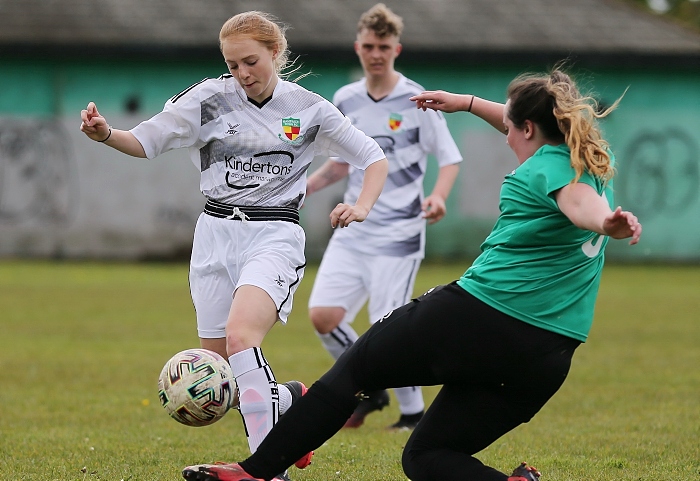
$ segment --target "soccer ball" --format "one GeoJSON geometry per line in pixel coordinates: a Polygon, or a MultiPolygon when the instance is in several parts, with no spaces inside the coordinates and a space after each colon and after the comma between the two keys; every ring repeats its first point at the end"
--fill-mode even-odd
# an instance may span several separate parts
{"type": "Polygon", "coordinates": [[[217,353],[203,349],[188,349],[175,354],[165,365],[160,374],[158,384],[161,404],[172,418],[185,425],[194,427],[210,425],[222,418],[230,408],[238,405],[237,386],[228,362],[217,353]]]}

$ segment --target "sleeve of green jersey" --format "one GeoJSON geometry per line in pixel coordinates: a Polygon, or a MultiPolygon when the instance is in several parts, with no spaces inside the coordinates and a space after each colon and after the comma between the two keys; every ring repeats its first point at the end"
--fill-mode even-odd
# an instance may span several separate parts
{"type": "MultiPolygon", "coordinates": [[[[557,191],[570,183],[575,178],[576,174],[575,170],[570,164],[570,160],[562,156],[541,158],[531,166],[530,185],[530,190],[533,196],[537,201],[554,209],[559,210],[554,194],[557,191]]],[[[577,182],[588,184],[595,189],[598,193],[602,193],[602,187],[601,182],[597,181],[589,172],[584,172],[577,182]]]]}

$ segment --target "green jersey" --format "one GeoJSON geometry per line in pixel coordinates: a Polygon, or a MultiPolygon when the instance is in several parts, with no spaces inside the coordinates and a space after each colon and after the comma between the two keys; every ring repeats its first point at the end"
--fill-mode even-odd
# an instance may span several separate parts
{"type": "MultiPolygon", "coordinates": [[[[545,145],[505,178],[500,195],[500,215],[491,233],[481,246],[482,253],[457,282],[460,286],[487,304],[513,317],[541,328],[586,342],[590,328],[604,260],[604,250],[609,238],[577,227],[559,210],[554,194],[574,179],[575,171],[570,162],[570,151],[566,144],[557,146],[545,145]]],[[[612,181],[606,183],[586,171],[578,181],[591,186],[612,205],[612,181]]]]}

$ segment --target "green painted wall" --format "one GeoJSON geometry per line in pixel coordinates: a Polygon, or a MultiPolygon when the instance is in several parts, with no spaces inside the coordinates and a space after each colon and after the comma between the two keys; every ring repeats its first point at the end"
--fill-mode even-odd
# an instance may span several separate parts
{"type": "MultiPolygon", "coordinates": [[[[600,100],[609,105],[628,88],[621,105],[603,124],[606,134],[618,158],[618,175],[615,180],[616,202],[636,212],[644,224],[643,242],[636,248],[628,250],[623,242],[613,242],[609,250],[610,256],[622,259],[639,259],[693,261],[700,260],[700,98],[700,70],[626,69],[575,70],[584,90],[592,88],[600,100]]],[[[202,78],[218,76],[226,70],[223,62],[207,60],[198,61],[108,60],[94,61],[1,59],[0,64],[0,117],[74,118],[77,127],[79,111],[92,99],[104,115],[129,114],[140,120],[158,112],[168,98],[202,78]]],[[[545,70],[546,65],[469,68],[465,66],[413,63],[404,65],[399,62],[396,67],[428,89],[441,89],[474,94],[494,100],[503,100],[507,83],[522,70],[545,70]]],[[[450,215],[442,222],[429,228],[428,255],[434,257],[473,256],[478,253],[478,245],[488,232],[495,218],[472,218],[459,215],[457,185],[449,201],[450,215]]],[[[301,72],[312,72],[298,83],[329,98],[336,89],[359,75],[357,63],[315,64],[306,57],[301,72]]],[[[447,116],[449,125],[467,158],[471,149],[461,141],[468,134],[488,133],[493,129],[478,119],[463,112],[447,116]]],[[[434,169],[429,172],[426,184],[432,186],[435,176],[434,169]]],[[[460,180],[471,173],[462,169],[460,180]]]]}

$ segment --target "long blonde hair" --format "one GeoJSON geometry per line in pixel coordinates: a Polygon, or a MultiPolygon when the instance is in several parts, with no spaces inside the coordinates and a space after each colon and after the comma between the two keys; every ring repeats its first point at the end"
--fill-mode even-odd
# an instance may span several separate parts
{"type": "Polygon", "coordinates": [[[233,36],[245,36],[257,41],[264,45],[271,51],[277,50],[277,55],[274,60],[275,71],[279,76],[288,66],[290,53],[288,49],[288,43],[286,37],[286,30],[290,27],[279,22],[273,15],[259,11],[250,11],[238,14],[232,17],[225,22],[220,31],[219,37],[220,47],[224,39],[233,36]]]}
{"type": "Polygon", "coordinates": [[[581,95],[572,78],[557,67],[549,75],[522,74],[511,82],[507,90],[509,102],[508,117],[516,127],[521,128],[527,119],[538,125],[547,139],[556,142],[565,142],[570,149],[571,163],[576,172],[573,182],[577,181],[586,170],[593,175],[606,181],[612,178],[614,174],[608,142],[603,138],[598,119],[604,118],[617,107],[622,97],[618,98],[613,105],[601,112],[597,112],[598,104],[594,97],[581,95]]]}

